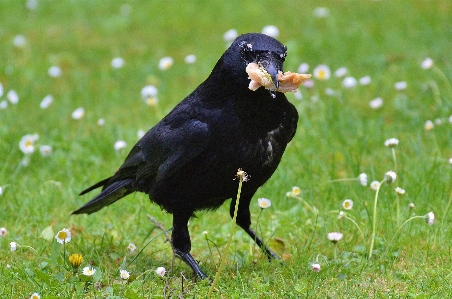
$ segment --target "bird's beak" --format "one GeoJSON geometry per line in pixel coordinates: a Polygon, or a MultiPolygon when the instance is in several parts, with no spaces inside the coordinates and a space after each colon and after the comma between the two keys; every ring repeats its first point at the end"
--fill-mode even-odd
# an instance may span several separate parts
{"type": "Polygon", "coordinates": [[[282,68],[279,63],[275,61],[276,60],[269,58],[271,59],[264,59],[259,61],[259,63],[268,73],[271,77],[274,84],[277,90],[279,87],[278,76],[278,72],[283,69],[282,68]]]}

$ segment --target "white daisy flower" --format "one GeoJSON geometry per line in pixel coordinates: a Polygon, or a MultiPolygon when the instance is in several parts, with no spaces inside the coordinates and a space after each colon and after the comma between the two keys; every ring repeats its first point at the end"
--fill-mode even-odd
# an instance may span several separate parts
{"type": "Polygon", "coordinates": [[[378,109],[382,107],[383,105],[383,99],[379,97],[378,97],[374,99],[369,102],[369,106],[373,109],[378,109]]]}
{"type": "Polygon", "coordinates": [[[350,77],[345,77],[342,82],[343,87],[346,88],[352,88],[356,86],[357,85],[357,81],[354,77],[348,76],[350,77]]]}
{"type": "Polygon", "coordinates": [[[335,91],[334,90],[330,88],[326,88],[325,90],[325,94],[329,96],[333,96],[335,95],[335,91]]]}
{"type": "Polygon", "coordinates": [[[161,277],[165,276],[166,273],[166,269],[163,267],[158,267],[155,272],[156,272],[157,275],[161,277]]]}
{"type": "Polygon", "coordinates": [[[388,184],[393,182],[396,181],[397,176],[395,172],[391,170],[391,171],[386,172],[385,176],[384,177],[386,181],[388,184]]]}
{"type": "Polygon", "coordinates": [[[52,155],[52,147],[49,145],[41,145],[39,149],[41,154],[43,157],[47,157],[52,155]]]}
{"type": "Polygon", "coordinates": [[[114,145],[114,149],[117,151],[119,151],[127,146],[126,142],[123,140],[119,140],[115,142],[114,145]]]}
{"type": "Polygon", "coordinates": [[[298,100],[302,100],[303,98],[303,94],[300,92],[301,91],[297,89],[294,93],[293,91],[294,97],[298,100]]]}
{"type": "Polygon", "coordinates": [[[265,198],[259,198],[258,201],[258,205],[261,209],[265,209],[271,206],[271,201],[269,199],[265,198]]]}
{"type": "Polygon", "coordinates": [[[298,68],[297,71],[299,73],[304,73],[308,72],[309,68],[309,65],[306,63],[301,63],[298,68]]]}
{"type": "Polygon", "coordinates": [[[319,263],[312,263],[311,266],[312,271],[315,272],[319,272],[321,269],[321,267],[319,263]]]}
{"type": "Polygon", "coordinates": [[[111,66],[116,69],[122,68],[123,67],[125,63],[124,59],[120,57],[115,57],[117,58],[113,58],[111,62],[111,66]]]}
{"type": "Polygon", "coordinates": [[[38,4],[38,0],[27,0],[26,5],[26,7],[30,10],[35,10],[37,8],[38,4]]]}
{"type": "Polygon", "coordinates": [[[452,158],[449,158],[449,162],[452,166],[452,158]]]}
{"type": "Polygon", "coordinates": [[[10,242],[10,247],[11,251],[16,251],[19,246],[16,242],[10,242]]]}
{"type": "Polygon", "coordinates": [[[2,237],[6,236],[8,232],[7,231],[5,227],[1,227],[0,230],[0,237],[2,237]]]}
{"type": "Polygon", "coordinates": [[[430,212],[424,216],[424,219],[427,224],[432,225],[434,224],[435,220],[435,216],[433,212],[430,212]]]}
{"type": "Polygon", "coordinates": [[[184,60],[187,64],[191,64],[195,63],[197,59],[195,55],[193,54],[189,54],[191,55],[187,55],[184,59],[184,60]]]}
{"type": "MultiPolygon", "coordinates": [[[[310,79],[309,79],[307,80],[303,83],[303,85],[304,87],[309,89],[310,88],[314,87],[314,81],[310,79]]],[[[317,101],[312,101],[315,102],[317,101]]]]}
{"type": "Polygon", "coordinates": [[[331,232],[327,234],[327,238],[333,243],[337,243],[338,242],[342,239],[343,235],[342,233],[338,232],[331,232]]]}
{"type": "Polygon", "coordinates": [[[49,94],[47,95],[43,98],[43,99],[40,104],[40,108],[43,109],[45,109],[49,107],[53,102],[53,96],[49,94]]]}
{"type": "Polygon", "coordinates": [[[451,123],[452,125],[452,115],[450,115],[448,119],[449,123],[451,123]]]}
{"type": "Polygon", "coordinates": [[[407,82],[405,81],[399,81],[401,82],[397,82],[394,84],[394,88],[399,91],[405,90],[407,87],[407,82]]]}
{"type": "Polygon", "coordinates": [[[133,254],[137,248],[135,244],[131,243],[129,243],[129,245],[127,247],[128,251],[129,249],[130,254],[133,254]]]}
{"type": "Polygon", "coordinates": [[[359,181],[362,186],[367,186],[368,180],[367,174],[365,173],[361,173],[358,177],[359,181]]]}
{"type": "Polygon", "coordinates": [[[422,69],[428,69],[432,68],[434,63],[432,59],[428,57],[422,61],[421,65],[422,69]]]}
{"type": "Polygon", "coordinates": [[[173,58],[168,56],[160,59],[159,64],[159,69],[162,70],[166,70],[170,68],[174,63],[173,58]]]}
{"type": "Polygon", "coordinates": [[[353,201],[350,199],[345,199],[342,204],[342,207],[346,210],[351,210],[353,206],[353,201]]]}
{"type": "Polygon", "coordinates": [[[335,74],[335,76],[340,78],[345,76],[346,75],[348,71],[346,67],[342,67],[338,69],[337,69],[334,74],[335,74]]]}
{"type": "Polygon", "coordinates": [[[14,90],[10,90],[7,94],[6,96],[8,100],[11,104],[16,105],[19,101],[19,97],[16,91],[14,90]]]}
{"type": "Polygon", "coordinates": [[[21,35],[16,35],[13,40],[13,45],[18,48],[21,48],[25,46],[27,41],[26,40],[25,36],[21,35]]]}
{"type": "Polygon", "coordinates": [[[378,181],[373,181],[372,183],[371,181],[370,187],[371,189],[376,191],[377,190],[378,190],[380,186],[380,182],[378,181]]]}
{"type": "Polygon", "coordinates": [[[338,216],[338,218],[339,220],[344,218],[346,215],[347,214],[343,211],[339,211],[338,216]]]}
{"type": "Polygon", "coordinates": [[[83,118],[85,114],[85,111],[83,107],[80,107],[78,108],[72,112],[72,113],[71,117],[76,120],[79,120],[83,118]]]}
{"type": "Polygon", "coordinates": [[[62,71],[60,67],[56,66],[51,66],[48,71],[49,76],[56,78],[61,76],[62,75],[62,71]]]}
{"type": "Polygon", "coordinates": [[[158,103],[157,97],[158,91],[158,89],[153,85],[147,85],[141,89],[141,96],[144,101],[149,105],[152,106],[158,103]]]}
{"type": "Polygon", "coordinates": [[[313,12],[314,16],[318,18],[325,18],[329,16],[330,14],[330,12],[328,8],[324,7],[316,7],[313,12]]]}
{"type": "Polygon", "coordinates": [[[371,77],[369,76],[365,76],[359,79],[359,83],[364,86],[365,85],[369,85],[371,82],[371,77]]]}
{"type": "Polygon", "coordinates": [[[273,37],[273,38],[277,38],[279,35],[279,30],[276,26],[272,25],[267,25],[269,26],[265,26],[262,30],[262,34],[264,34],[273,37]]]}
{"type": "Polygon", "coordinates": [[[331,75],[331,73],[330,68],[326,65],[323,64],[316,66],[313,71],[313,73],[314,77],[320,80],[326,80],[330,79],[331,75]]]}
{"type": "Polygon", "coordinates": [[[414,209],[415,208],[415,204],[413,203],[409,203],[408,207],[411,209],[414,209]]]}
{"type": "Polygon", "coordinates": [[[82,274],[86,276],[93,276],[95,273],[96,271],[97,270],[88,266],[86,267],[84,267],[82,271],[82,274]]]}
{"type": "Polygon", "coordinates": [[[0,186],[0,195],[4,194],[3,193],[3,188],[4,187],[0,186]]]}
{"type": "Polygon", "coordinates": [[[231,43],[238,37],[238,32],[234,29],[229,29],[223,36],[223,38],[226,42],[231,43]]]}
{"type": "Polygon", "coordinates": [[[41,299],[41,296],[37,293],[33,293],[30,298],[31,299],[41,299]]]}
{"type": "Polygon", "coordinates": [[[19,143],[19,147],[21,151],[25,154],[32,154],[35,150],[34,143],[39,139],[39,135],[35,134],[28,134],[24,136],[23,136],[20,141],[19,143]]]}
{"type": "Polygon", "coordinates": [[[71,233],[68,229],[64,228],[64,229],[60,231],[56,234],[55,239],[56,239],[58,243],[62,244],[67,243],[71,241],[71,233]]]}
{"type": "Polygon", "coordinates": [[[0,97],[2,97],[4,93],[4,89],[2,84],[0,81],[0,97]]]}
{"type": "Polygon", "coordinates": [[[139,129],[137,133],[138,138],[140,139],[145,135],[145,131],[141,129],[139,129]]]}
{"type": "Polygon", "coordinates": [[[9,103],[5,100],[1,100],[3,101],[0,101],[0,110],[3,110],[7,108],[8,104],[9,103]]]}
{"type": "Polygon", "coordinates": [[[391,139],[387,139],[384,143],[386,147],[393,148],[398,146],[399,140],[396,138],[389,138],[391,139]]]}
{"type": "Polygon", "coordinates": [[[105,120],[102,118],[100,118],[100,120],[99,118],[97,122],[98,126],[103,126],[105,124],[105,120]]]}
{"type": "Polygon", "coordinates": [[[399,187],[396,187],[395,190],[397,195],[404,195],[406,191],[403,189],[399,187]]]}
{"type": "Polygon", "coordinates": [[[427,120],[424,125],[424,129],[427,131],[431,131],[434,127],[434,123],[430,120],[427,120]]]}
{"type": "Polygon", "coordinates": [[[130,273],[126,270],[120,270],[120,278],[124,280],[128,280],[130,276],[130,273]]]}

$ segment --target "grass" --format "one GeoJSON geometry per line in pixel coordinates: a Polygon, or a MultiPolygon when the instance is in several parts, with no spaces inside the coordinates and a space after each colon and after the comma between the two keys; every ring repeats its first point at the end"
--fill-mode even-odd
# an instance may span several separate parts
{"type": "MultiPolygon", "coordinates": [[[[331,14],[324,18],[314,17],[315,2],[277,1],[178,2],[144,1],[40,1],[35,10],[29,11],[21,1],[0,1],[0,79],[5,91],[1,103],[12,88],[20,97],[19,103],[0,110],[0,204],[0,227],[7,228],[8,234],[0,239],[0,297],[5,298],[27,298],[36,292],[43,298],[159,298],[167,297],[204,298],[209,290],[209,282],[196,280],[187,266],[174,258],[163,233],[146,215],[151,215],[166,229],[171,228],[171,218],[141,194],[132,195],[93,215],[70,217],[70,213],[88,200],[90,196],[78,197],[80,191],[115,171],[137,139],[137,129],[147,130],[204,79],[226,47],[222,34],[233,27],[241,33],[261,30],[265,25],[276,25],[280,31],[279,39],[290,49],[284,69],[295,71],[301,62],[308,62],[311,72],[316,65],[327,64],[333,71],[345,65],[349,74],[357,79],[367,75],[372,78],[370,85],[345,89],[334,75],[327,81],[315,80],[313,89],[301,88],[302,101],[288,95],[300,113],[299,128],[274,177],[257,192],[252,208],[253,226],[286,262],[269,262],[242,231],[236,230],[221,278],[213,295],[219,298],[297,298],[301,297],[338,298],[451,298],[451,220],[450,215],[452,168],[448,160],[452,157],[452,95],[451,26],[452,3],[445,0],[426,3],[422,1],[360,2],[321,2],[331,14]],[[354,181],[329,182],[336,179],[355,178],[364,171],[370,181],[382,181],[387,170],[396,170],[392,150],[383,143],[393,136],[401,141],[394,151],[397,162],[397,181],[379,189],[372,258],[368,258],[373,231],[375,191],[354,181]],[[40,134],[36,146],[51,144],[54,153],[47,158],[33,152],[27,167],[22,165],[24,155],[17,144],[25,134],[40,134]],[[149,83],[158,86],[159,106],[149,107],[140,98],[140,89],[149,83]],[[84,259],[77,276],[73,276],[68,257],[72,253],[82,254],[84,259]],[[53,238],[63,227],[71,230],[73,239],[63,246],[53,238]],[[158,69],[159,58],[173,56],[175,65],[164,72],[158,69]],[[400,227],[410,217],[424,215],[431,211],[435,213],[435,223],[430,226],[417,217],[400,227]],[[345,198],[353,199],[353,209],[345,211],[348,218],[337,219],[345,198]],[[272,199],[272,207],[261,211],[256,203],[259,196],[272,199]],[[333,231],[343,232],[343,237],[334,247],[326,236],[333,231]],[[40,109],[39,104],[48,93],[54,96],[54,102],[48,109],[40,109]],[[62,76],[54,79],[46,73],[53,64],[61,68],[62,76]],[[109,63],[118,56],[126,60],[123,69],[113,69],[109,63]],[[86,112],[82,120],[71,119],[71,112],[82,106],[86,112]],[[92,278],[80,274],[82,268],[90,265],[97,270],[92,278]],[[371,109],[368,102],[378,97],[385,101],[380,109],[371,109]],[[119,271],[123,267],[132,274],[127,284],[120,280],[119,271]],[[113,148],[114,142],[121,139],[127,141],[127,147],[117,153],[113,148]],[[435,61],[432,69],[421,69],[421,62],[429,56],[435,61]],[[22,34],[27,42],[22,48],[14,46],[13,39],[22,34]],[[195,54],[198,62],[188,66],[182,59],[188,54],[195,54]],[[164,277],[157,276],[154,271],[161,265],[168,270],[164,277]],[[402,81],[408,82],[405,90],[397,91],[393,84],[402,81]],[[139,248],[133,255],[126,251],[130,241],[139,248]],[[285,196],[295,186],[300,186],[299,196],[285,196]],[[407,190],[397,203],[396,186],[407,190]],[[316,261],[322,266],[320,272],[313,272],[310,265],[316,261]],[[424,128],[427,119],[435,122],[432,131],[424,128]],[[20,247],[11,253],[10,242],[17,242],[20,247]],[[96,125],[99,118],[105,118],[105,126],[96,125]],[[335,91],[332,97],[325,93],[326,87],[335,91]]],[[[201,212],[189,222],[194,255],[208,275],[214,278],[232,224],[226,204],[215,212],[201,212]]]]}

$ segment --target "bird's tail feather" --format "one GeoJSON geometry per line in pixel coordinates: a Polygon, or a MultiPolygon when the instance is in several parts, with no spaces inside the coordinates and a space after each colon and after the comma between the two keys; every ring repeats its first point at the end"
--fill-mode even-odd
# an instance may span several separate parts
{"type": "MultiPolygon", "coordinates": [[[[133,188],[134,179],[126,179],[124,180],[116,181],[109,185],[98,195],[90,201],[77,210],[71,214],[84,214],[82,213],[90,214],[96,212],[102,208],[111,204],[125,196],[137,190],[133,188]]],[[[92,190],[104,185],[108,179],[102,181],[83,191],[80,195],[82,195],[92,190]]]]}

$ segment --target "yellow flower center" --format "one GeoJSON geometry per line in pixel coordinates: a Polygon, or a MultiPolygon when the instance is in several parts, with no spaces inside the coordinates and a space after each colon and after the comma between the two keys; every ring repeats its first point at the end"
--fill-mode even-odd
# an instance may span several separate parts
{"type": "Polygon", "coordinates": [[[63,231],[61,231],[58,233],[58,237],[63,240],[65,240],[67,237],[67,233],[63,231]]]}
{"type": "Polygon", "coordinates": [[[326,75],[326,71],[324,70],[320,70],[318,73],[319,80],[320,79],[325,79],[326,75]]]}

